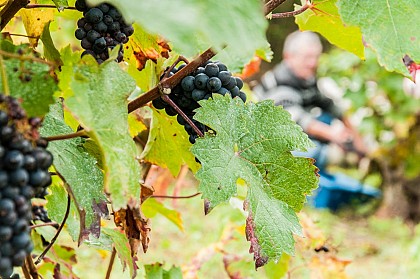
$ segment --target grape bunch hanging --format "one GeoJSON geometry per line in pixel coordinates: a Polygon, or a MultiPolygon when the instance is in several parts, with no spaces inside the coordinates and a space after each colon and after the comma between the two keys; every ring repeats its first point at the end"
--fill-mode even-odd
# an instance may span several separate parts
{"type": "Polygon", "coordinates": [[[0,278],[8,278],[12,275],[14,266],[22,266],[26,257],[30,254],[33,248],[30,233],[30,222],[33,218],[31,202],[32,197],[43,198],[47,193],[47,188],[51,183],[51,176],[47,169],[51,166],[53,159],[52,154],[45,150],[47,144],[40,139],[37,130],[41,120],[36,118],[27,119],[26,114],[17,100],[9,96],[0,95],[0,278]]]}
{"type": "Polygon", "coordinates": [[[120,12],[115,7],[110,4],[104,3],[94,7],[89,7],[85,0],[77,0],[75,6],[77,10],[83,12],[84,17],[80,18],[77,23],[78,27],[75,32],[75,37],[79,40],[81,40],[81,47],[86,50],[81,55],[92,55],[96,60],[100,64],[109,58],[108,50],[111,50],[118,46],[119,52],[116,61],[120,63],[123,59],[123,49],[122,45],[128,42],[129,38],[134,32],[133,26],[125,22],[120,12]]]}
{"type": "MultiPolygon", "coordinates": [[[[233,97],[239,97],[244,103],[246,100],[246,96],[244,92],[240,91],[243,86],[243,81],[238,77],[234,77],[223,63],[209,61],[197,69],[194,73],[183,78],[180,84],[174,87],[169,95],[169,97],[192,121],[203,134],[210,129],[192,117],[196,114],[192,111],[201,106],[197,101],[209,99],[214,94],[219,94],[223,95],[228,94],[233,97]]],[[[178,112],[160,97],[152,101],[153,106],[157,109],[165,109],[166,113],[171,116],[177,115],[177,122],[182,125],[189,135],[189,140],[193,145],[198,136],[192,127],[178,112]]],[[[169,74],[170,77],[187,65],[182,63],[178,68],[174,67],[169,74]]]]}

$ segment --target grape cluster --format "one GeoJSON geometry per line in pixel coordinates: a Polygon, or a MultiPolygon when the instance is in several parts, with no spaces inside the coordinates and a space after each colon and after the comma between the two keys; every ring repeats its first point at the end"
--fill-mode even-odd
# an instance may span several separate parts
{"type": "Polygon", "coordinates": [[[18,101],[8,96],[0,95],[0,278],[9,278],[13,272],[13,266],[22,266],[27,255],[32,251],[33,247],[31,240],[29,227],[32,217],[31,198],[36,197],[44,197],[47,193],[46,188],[51,182],[51,177],[47,170],[52,164],[52,155],[45,148],[45,143],[38,140],[38,145],[32,143],[36,139],[27,140],[26,133],[38,128],[40,121],[35,118],[27,119],[26,114],[20,106],[18,101]],[[26,130],[23,134],[21,130],[26,130]]]}
{"type": "Polygon", "coordinates": [[[121,14],[115,7],[110,4],[104,3],[94,7],[89,7],[85,0],[77,0],[75,6],[77,10],[83,12],[84,17],[80,18],[77,23],[78,27],[75,32],[75,37],[79,40],[81,40],[81,47],[86,50],[82,54],[82,56],[89,54],[93,56],[97,61],[100,64],[109,58],[108,50],[111,50],[116,47],[120,48],[117,60],[117,62],[121,62],[123,59],[123,49],[122,45],[128,42],[129,38],[134,32],[133,26],[125,22],[121,14]]]}
{"type": "MultiPolygon", "coordinates": [[[[174,87],[168,97],[174,101],[179,108],[186,114],[203,134],[210,129],[193,118],[195,109],[199,107],[198,101],[209,99],[214,94],[219,94],[224,95],[229,93],[232,98],[239,97],[244,103],[246,100],[246,96],[244,92],[240,91],[243,86],[243,81],[238,77],[234,77],[224,64],[217,62],[208,61],[197,69],[194,73],[183,78],[180,84],[174,87]]],[[[152,101],[153,106],[157,109],[165,109],[166,113],[171,116],[177,115],[177,122],[182,125],[189,135],[189,140],[193,145],[198,136],[189,123],[180,115],[167,103],[162,98],[158,98],[152,101]]],[[[168,76],[174,75],[178,71],[182,69],[187,64],[181,64],[178,68],[174,67],[168,76]]]]}
{"type": "Polygon", "coordinates": [[[32,220],[37,221],[41,221],[45,223],[51,222],[51,219],[49,219],[47,211],[44,206],[36,205],[32,205],[32,213],[33,215],[32,220]]]}

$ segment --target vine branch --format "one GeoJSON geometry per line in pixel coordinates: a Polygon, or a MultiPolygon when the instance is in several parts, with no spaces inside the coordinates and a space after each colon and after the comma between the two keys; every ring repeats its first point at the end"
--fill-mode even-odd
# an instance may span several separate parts
{"type": "Polygon", "coordinates": [[[265,4],[264,7],[264,14],[267,15],[277,8],[279,6],[288,0],[271,0],[265,4]]]}
{"type": "Polygon", "coordinates": [[[76,10],[76,8],[74,7],[69,6],[57,8],[57,6],[56,5],[44,4],[29,4],[24,7],[25,9],[42,8],[56,8],[60,10],[61,9],[67,9],[76,10]]]}
{"type": "Polygon", "coordinates": [[[5,52],[7,51],[0,50],[0,55],[18,59],[22,61],[34,61],[40,63],[42,63],[48,65],[52,67],[56,67],[56,64],[39,58],[31,56],[26,56],[13,53],[5,52]]]}
{"type": "Polygon", "coordinates": [[[307,3],[299,9],[298,10],[289,12],[285,12],[273,14],[269,17],[272,19],[274,19],[283,18],[292,17],[302,13],[308,9],[313,7],[313,6],[310,2],[307,3]]]}
{"type": "Polygon", "coordinates": [[[110,260],[106,274],[106,275],[105,279],[109,279],[111,274],[112,269],[114,261],[115,261],[116,251],[115,246],[112,251],[111,257],[110,260]]]}
{"type": "Polygon", "coordinates": [[[159,198],[176,199],[186,199],[195,197],[201,194],[202,193],[198,192],[197,193],[187,196],[175,196],[159,195],[155,195],[149,196],[152,198],[159,198]]]}
{"type": "Polygon", "coordinates": [[[166,79],[164,79],[155,87],[149,91],[137,98],[132,101],[128,104],[128,114],[139,108],[145,105],[149,102],[159,97],[165,91],[173,88],[180,83],[183,78],[188,75],[195,71],[202,63],[210,59],[217,54],[210,48],[195,59],[189,63],[183,68],[172,76],[166,79]]]}
{"type": "Polygon", "coordinates": [[[63,228],[69,215],[70,211],[71,199],[69,194],[68,193],[67,202],[67,206],[66,210],[65,215],[62,222],[55,235],[49,244],[46,248],[37,259],[35,263],[35,264],[39,264],[42,260],[46,254],[50,249],[53,245],[57,239],[63,228]]]}
{"type": "Polygon", "coordinates": [[[32,225],[31,224],[30,229],[32,229],[40,227],[51,226],[55,226],[59,225],[58,223],[54,222],[49,222],[45,223],[32,225]]]}
{"type": "Polygon", "coordinates": [[[80,131],[68,134],[59,135],[47,137],[42,138],[49,142],[52,141],[63,140],[70,139],[78,137],[86,136],[87,134],[85,130],[80,130],[80,131]]]}
{"type": "Polygon", "coordinates": [[[28,0],[15,0],[11,1],[7,1],[7,3],[4,7],[0,12],[0,31],[4,29],[4,28],[8,23],[15,15],[18,11],[28,5],[30,1],[28,0]]]}
{"type": "Polygon", "coordinates": [[[24,266],[28,265],[27,266],[28,270],[30,275],[31,275],[33,279],[38,279],[40,277],[38,273],[35,265],[31,256],[32,255],[28,255],[26,258],[24,266]]]}

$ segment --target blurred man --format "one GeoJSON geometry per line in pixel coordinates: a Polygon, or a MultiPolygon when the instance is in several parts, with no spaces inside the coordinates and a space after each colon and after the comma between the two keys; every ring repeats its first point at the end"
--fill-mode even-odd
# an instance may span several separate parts
{"type": "Polygon", "coordinates": [[[333,100],[324,95],[319,89],[317,85],[316,73],[318,65],[318,61],[322,51],[322,45],[317,35],[311,32],[304,32],[296,31],[288,36],[285,41],[283,52],[283,61],[272,70],[266,73],[262,78],[260,84],[253,88],[254,91],[259,99],[273,99],[276,105],[282,105],[291,115],[293,120],[297,122],[315,143],[317,147],[311,150],[307,153],[295,153],[298,155],[303,155],[317,159],[317,165],[321,170],[327,162],[328,154],[328,148],[326,144],[330,143],[334,143],[346,150],[352,149],[360,154],[364,154],[366,151],[361,138],[348,119],[344,116],[340,108],[334,104],[333,100]],[[334,119],[338,119],[343,124],[340,130],[330,125],[334,119]]]}

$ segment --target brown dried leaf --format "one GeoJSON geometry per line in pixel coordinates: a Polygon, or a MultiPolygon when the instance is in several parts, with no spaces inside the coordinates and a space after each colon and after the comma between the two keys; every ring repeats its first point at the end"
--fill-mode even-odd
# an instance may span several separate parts
{"type": "Polygon", "coordinates": [[[136,255],[141,243],[144,253],[146,253],[149,245],[150,239],[149,235],[151,230],[150,225],[150,220],[144,216],[138,208],[133,209],[129,208],[127,209],[122,209],[114,213],[114,221],[117,226],[121,228],[129,240],[130,243],[131,253],[133,257],[136,255]]]}

